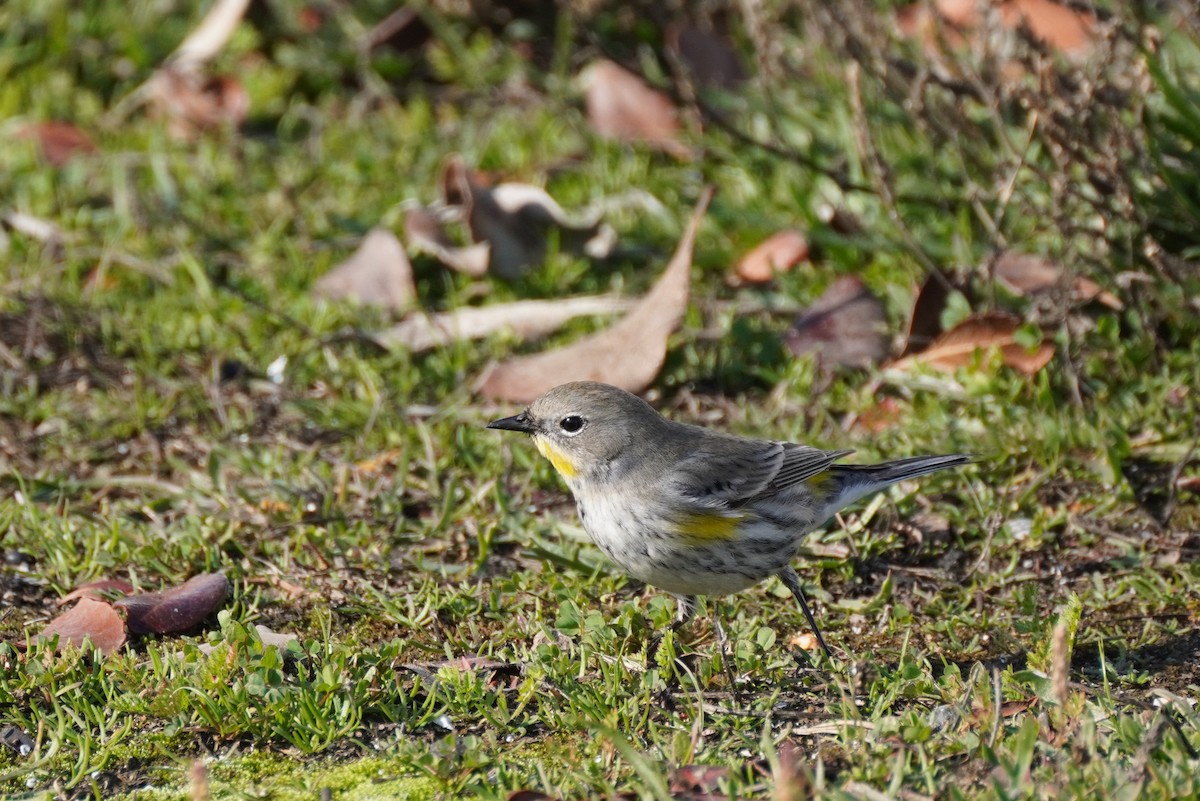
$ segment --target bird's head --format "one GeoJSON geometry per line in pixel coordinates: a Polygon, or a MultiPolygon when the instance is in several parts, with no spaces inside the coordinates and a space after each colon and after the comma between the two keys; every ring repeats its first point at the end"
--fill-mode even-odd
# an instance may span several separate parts
{"type": "Polygon", "coordinates": [[[557,386],[537,398],[520,414],[490,422],[487,428],[518,431],[531,435],[538,449],[567,481],[606,470],[631,448],[652,446],[648,439],[664,421],[650,405],[637,396],[617,387],[597,382],[572,382],[557,386]]]}

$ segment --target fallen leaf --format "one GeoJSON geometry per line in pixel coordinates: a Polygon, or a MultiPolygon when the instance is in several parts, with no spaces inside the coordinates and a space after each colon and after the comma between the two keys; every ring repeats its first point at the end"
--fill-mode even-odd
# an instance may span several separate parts
{"type": "Polygon", "coordinates": [[[690,150],[679,140],[680,124],[674,105],[666,95],[650,87],[639,77],[611,61],[599,60],[590,64],[580,73],[579,80],[585,94],[585,105],[589,121],[598,135],[623,141],[648,144],[680,158],[690,158],[690,150]]]}
{"type": "Polygon", "coordinates": [[[908,37],[921,39],[928,53],[937,53],[940,49],[939,37],[952,48],[981,44],[985,24],[994,19],[1003,29],[1011,31],[1024,25],[1035,39],[1072,57],[1084,56],[1092,47],[1097,36],[1095,15],[1049,0],[934,0],[934,2],[916,2],[897,10],[897,22],[901,33],[908,37]],[[996,14],[987,13],[990,8],[996,8],[996,14]]]}
{"type": "MultiPolygon", "coordinates": [[[[1006,251],[997,258],[993,268],[994,277],[1013,293],[1022,296],[1038,295],[1056,289],[1062,280],[1062,270],[1058,265],[1040,256],[1006,251]]],[[[1086,277],[1076,276],[1070,282],[1072,299],[1078,302],[1089,302],[1094,300],[1114,310],[1121,310],[1125,306],[1117,297],[1086,277]]]]}
{"type": "Polygon", "coordinates": [[[873,407],[861,413],[854,421],[854,426],[871,433],[880,433],[892,427],[902,419],[903,413],[903,406],[893,397],[885,396],[873,407]]]}
{"type": "Polygon", "coordinates": [[[249,95],[239,81],[230,76],[206,76],[203,69],[227,44],[249,7],[250,0],[216,0],[205,16],[161,66],[144,82],[114,105],[106,117],[108,126],[114,126],[126,116],[131,109],[147,105],[152,113],[170,119],[169,129],[174,136],[189,138],[199,131],[239,125],[249,112],[249,95]]]}
{"type": "Polygon", "coordinates": [[[444,227],[434,214],[422,207],[406,211],[405,220],[405,227],[409,245],[414,251],[428,253],[446,266],[456,271],[475,277],[483,276],[487,271],[490,262],[491,248],[490,243],[482,242],[464,247],[455,246],[446,234],[444,227]]]}
{"type": "Polygon", "coordinates": [[[727,278],[727,284],[734,287],[743,284],[763,284],[769,282],[778,274],[788,271],[809,258],[809,243],[802,233],[795,230],[783,230],[769,237],[739,259],[732,274],[727,278]]]}
{"type": "Polygon", "coordinates": [[[286,651],[292,642],[299,643],[299,638],[294,633],[286,633],[276,632],[265,626],[260,624],[256,624],[255,628],[260,640],[264,646],[272,646],[277,648],[282,651],[286,651]]]}
{"type": "Polygon", "coordinates": [[[1054,355],[1055,347],[1051,342],[1044,341],[1031,351],[1016,341],[1016,335],[1022,324],[1020,318],[1005,312],[985,312],[971,316],[940,336],[927,349],[894,362],[891,367],[903,370],[918,364],[926,364],[943,370],[952,370],[972,364],[978,351],[998,349],[1004,364],[1027,374],[1032,375],[1042,369],[1054,355]]]}
{"type": "Polygon", "coordinates": [[[682,801],[705,801],[728,798],[728,794],[719,792],[721,781],[729,776],[729,768],[725,766],[707,765],[685,765],[673,769],[670,774],[669,792],[673,798],[682,801]]]}
{"type": "Polygon", "coordinates": [[[128,595],[134,591],[133,585],[126,581],[114,579],[102,579],[85,584],[78,587],[57,601],[56,605],[61,607],[81,598],[87,598],[104,601],[112,597],[128,595]]]}
{"type": "Polygon", "coordinates": [[[81,647],[87,640],[105,655],[109,655],[117,651],[126,641],[126,623],[110,604],[84,597],[71,608],[50,622],[39,635],[37,639],[50,639],[57,635],[60,652],[68,643],[81,647]]]}
{"type": "Polygon", "coordinates": [[[313,287],[313,293],[319,297],[350,300],[360,304],[377,306],[391,310],[402,310],[413,306],[417,298],[411,265],[402,245],[391,231],[383,228],[374,228],[369,232],[355,252],[320,278],[313,287]]]}
{"type": "Polygon", "coordinates": [[[666,34],[666,47],[687,70],[692,80],[700,86],[730,90],[735,89],[746,81],[747,74],[740,57],[726,34],[713,30],[705,30],[686,23],[676,23],[669,25],[666,34]]]}
{"type": "Polygon", "coordinates": [[[517,358],[489,367],[476,383],[476,389],[491,398],[526,403],[556,385],[573,380],[592,380],[612,384],[636,393],[643,391],[653,381],[665,360],[667,341],[682,321],[688,303],[692,254],[699,226],[714,190],[710,186],[703,191],[683,236],[658,282],[623,318],[611,327],[560,349],[517,358]]]}
{"type": "Polygon", "coordinates": [[[241,82],[231,76],[209,76],[196,71],[167,67],[159,70],[148,85],[146,102],[152,115],[167,119],[169,132],[179,139],[190,139],[201,132],[239,126],[248,116],[250,106],[248,94],[241,82]]]}
{"type": "Polygon", "coordinates": [[[1096,18],[1091,14],[1051,0],[1009,0],[1000,3],[1001,23],[1007,27],[1014,29],[1022,25],[1026,25],[1034,38],[1069,55],[1082,55],[1091,49],[1096,37],[1096,18]]]}
{"type": "Polygon", "coordinates": [[[53,166],[61,167],[76,155],[95,153],[97,149],[93,141],[84,131],[72,124],[60,121],[47,121],[23,127],[17,134],[19,138],[36,140],[45,160],[53,166]]]}
{"type": "Polygon", "coordinates": [[[223,573],[206,573],[195,576],[176,588],[126,597],[113,603],[126,611],[129,631],[136,633],[170,633],[191,629],[217,610],[225,600],[229,590],[229,581],[223,573]]]}
{"type": "Polygon", "coordinates": [[[561,247],[572,252],[581,252],[593,258],[605,258],[615,243],[615,231],[598,219],[574,219],[544,190],[527,184],[504,183],[491,187],[484,186],[466,167],[459,157],[450,157],[442,174],[443,199],[447,205],[460,207],[474,242],[489,244],[489,270],[503,278],[511,280],[544,260],[548,239],[552,231],[558,230],[561,247]]]}
{"type": "Polygon", "coordinates": [[[857,277],[848,276],[837,279],[810,308],[800,315],[785,336],[785,343],[796,356],[814,352],[825,367],[839,366],[865,367],[878,362],[887,354],[888,347],[882,303],[863,284],[857,277]]]}
{"type": "Polygon", "coordinates": [[[1002,718],[1011,718],[1026,711],[1037,704],[1038,700],[1038,696],[1031,696],[1027,698],[1005,701],[1001,703],[1000,714],[1002,718]]]}
{"type": "Polygon", "coordinates": [[[506,801],[561,801],[558,797],[550,795],[540,791],[524,789],[514,791],[507,797],[506,801]]]}
{"type": "Polygon", "coordinates": [[[232,36],[242,19],[250,4],[250,0],[217,0],[209,9],[205,16],[176,49],[168,59],[168,63],[185,70],[195,70],[205,65],[221,52],[232,36]]]}
{"type": "Polygon", "coordinates": [[[374,335],[373,339],[385,348],[402,347],[412,352],[421,352],[458,341],[482,338],[505,329],[521,340],[542,336],[556,330],[575,317],[616,313],[629,309],[633,301],[612,295],[602,296],[583,296],[558,300],[521,301],[482,307],[469,307],[436,314],[414,313],[398,324],[374,335]]]}
{"type": "Polygon", "coordinates": [[[917,292],[901,357],[923,350],[931,344],[942,331],[941,317],[950,296],[951,288],[945,275],[934,272],[928,275],[917,292]]]}

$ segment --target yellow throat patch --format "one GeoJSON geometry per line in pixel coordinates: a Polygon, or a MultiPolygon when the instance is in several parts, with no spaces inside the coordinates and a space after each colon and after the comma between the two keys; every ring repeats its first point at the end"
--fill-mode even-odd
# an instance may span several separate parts
{"type": "Polygon", "coordinates": [[[558,473],[566,479],[574,478],[578,472],[574,465],[564,453],[554,447],[545,437],[534,435],[534,442],[540,453],[549,460],[558,473]]]}

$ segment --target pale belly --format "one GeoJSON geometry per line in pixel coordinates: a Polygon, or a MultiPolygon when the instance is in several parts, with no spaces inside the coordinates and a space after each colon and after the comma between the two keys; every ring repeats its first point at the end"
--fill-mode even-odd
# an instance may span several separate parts
{"type": "Polygon", "coordinates": [[[576,501],[584,527],[599,549],[624,572],[645,583],[678,595],[721,595],[734,593],[750,587],[783,570],[794,556],[802,531],[783,533],[765,522],[749,520],[740,526],[736,537],[710,542],[700,542],[668,534],[662,521],[613,501],[607,494],[576,501]]]}

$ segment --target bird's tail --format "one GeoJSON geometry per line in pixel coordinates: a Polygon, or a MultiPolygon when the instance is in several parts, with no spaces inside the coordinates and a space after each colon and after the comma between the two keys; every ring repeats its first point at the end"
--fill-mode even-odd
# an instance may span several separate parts
{"type": "Polygon", "coordinates": [[[829,475],[837,481],[837,488],[828,501],[826,508],[829,516],[846,506],[897,482],[922,476],[942,470],[967,464],[973,461],[973,456],[962,454],[911,457],[873,465],[834,465],[829,468],[829,475]]]}

